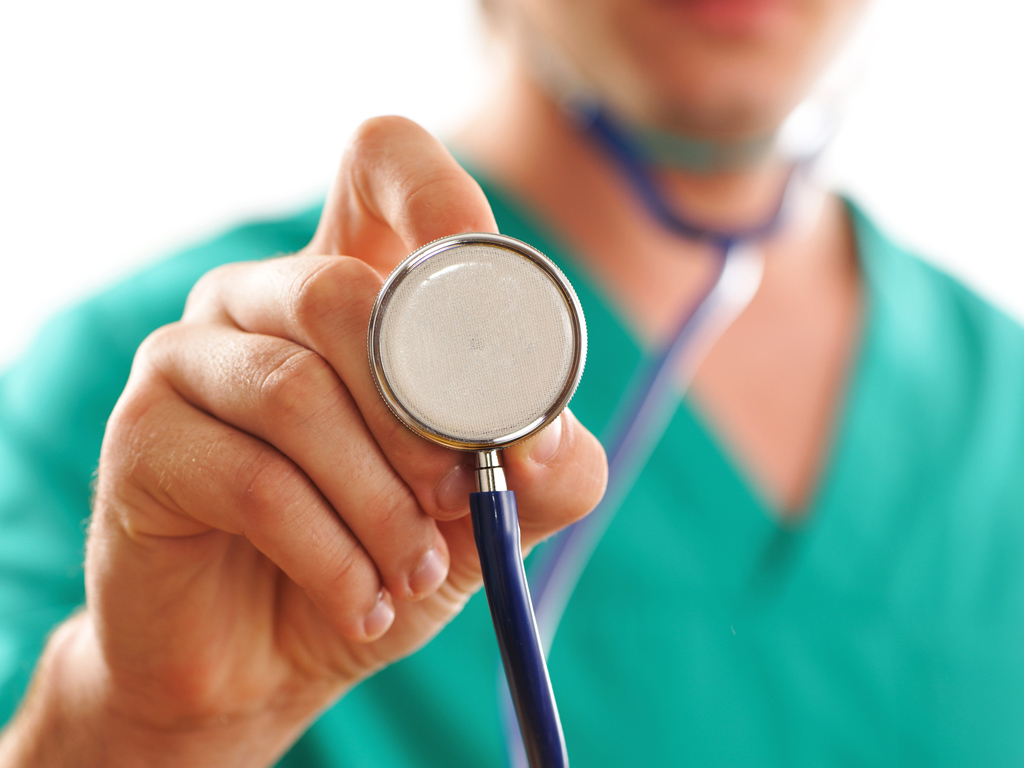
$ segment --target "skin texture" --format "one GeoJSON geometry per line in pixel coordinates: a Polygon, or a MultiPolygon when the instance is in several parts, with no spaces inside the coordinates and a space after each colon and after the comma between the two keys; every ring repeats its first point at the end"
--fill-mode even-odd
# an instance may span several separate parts
{"type": "MultiPolygon", "coordinates": [[[[304,253],[276,260],[222,267],[204,277],[190,295],[182,321],[155,332],[137,353],[128,385],[111,418],[104,441],[86,562],[87,610],[61,629],[49,648],[27,705],[0,752],[5,765],[56,764],[73,751],[76,765],[246,766],[271,764],[317,713],[361,679],[421,646],[452,618],[481,584],[468,507],[472,481],[464,456],[419,439],[394,419],[375,390],[365,359],[365,338],[371,307],[386,272],[413,248],[450,232],[496,230],[481,190],[438,142],[408,120],[387,117],[365,123],[351,143],[316,237],[304,253]]],[[[598,442],[567,411],[538,437],[505,451],[506,472],[521,501],[523,542],[527,547],[588,512],[603,493],[606,460],[598,442]]]]}
{"type": "MultiPolygon", "coordinates": [[[[194,288],[181,322],[158,331],[143,344],[104,440],[86,562],[87,607],[53,634],[21,712],[0,742],[2,765],[262,766],[272,764],[318,713],[361,679],[426,643],[481,585],[465,502],[472,482],[463,457],[415,438],[390,415],[374,389],[365,361],[365,333],[371,305],[385,273],[418,245],[457,231],[494,231],[494,221],[479,188],[434,139],[406,120],[371,120],[353,137],[314,241],[297,256],[215,269],[194,288]]],[[[857,2],[794,0],[642,0],[508,0],[494,8],[494,25],[510,55],[494,99],[459,137],[460,150],[495,179],[530,202],[584,257],[592,274],[641,337],[658,340],[690,299],[708,269],[707,253],[660,230],[635,203],[604,156],[570,127],[531,77],[524,33],[542,34],[565,52],[623,114],[668,128],[728,141],[770,132],[797,101],[856,12],[857,2]]],[[[693,391],[710,421],[780,513],[798,513],[812,492],[857,333],[860,302],[858,271],[844,211],[832,197],[819,196],[811,214],[766,245],[769,265],[762,292],[701,367],[693,391]]],[[[521,501],[524,545],[529,546],[588,512],[606,483],[604,455],[596,440],[567,412],[537,439],[506,451],[506,472],[521,501]]],[[[784,167],[775,157],[738,172],[705,176],[664,175],[668,194],[697,215],[726,226],[757,220],[774,204],[784,167]]]]}
{"type": "Polygon", "coordinates": [[[510,38],[514,57],[537,47],[536,39],[546,40],[545,46],[559,52],[623,117],[691,136],[723,141],[770,134],[805,95],[860,13],[864,0],[495,0],[491,11],[499,37],[510,38]]]}
{"type": "MultiPolygon", "coordinates": [[[[506,2],[492,8],[495,34],[510,41],[510,51],[496,95],[458,135],[459,153],[516,195],[568,243],[636,335],[652,346],[664,340],[706,281],[712,261],[705,247],[667,233],[640,205],[605,152],[572,126],[533,76],[536,45],[523,43],[523,34],[549,35],[605,98],[610,109],[630,119],[649,119],[660,127],[741,142],[773,132],[824,64],[822,51],[847,34],[862,5],[855,0],[767,2],[768,13],[747,12],[755,0],[719,0],[733,14],[723,24],[698,13],[699,0],[673,2],[597,0],[584,15],[575,0],[506,2]],[[664,115],[700,114],[700,121],[657,121],[638,107],[639,102],[660,104],[664,115]],[[629,76],[628,94],[619,100],[620,79],[629,76]],[[692,45],[669,45],[674,39],[690,41],[692,45]]],[[[862,307],[861,283],[852,233],[842,201],[811,184],[795,217],[778,235],[760,244],[767,260],[762,286],[750,306],[718,341],[698,371],[689,393],[706,423],[768,509],[793,523],[807,514],[828,458],[835,424],[859,336],[862,307]]],[[[759,223],[775,207],[787,168],[784,159],[768,153],[745,169],[724,173],[659,172],[658,180],[668,198],[695,219],[728,229],[759,223]]]]}

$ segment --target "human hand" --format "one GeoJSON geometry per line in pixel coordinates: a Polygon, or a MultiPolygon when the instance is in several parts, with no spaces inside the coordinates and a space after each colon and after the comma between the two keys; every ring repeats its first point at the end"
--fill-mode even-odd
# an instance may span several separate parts
{"type": "MultiPolygon", "coordinates": [[[[263,262],[231,264],[207,274],[192,291],[182,321],[157,331],[142,345],[104,438],[86,562],[87,609],[63,631],[68,686],[82,680],[92,706],[103,711],[93,737],[129,739],[151,761],[193,765],[269,765],[322,710],[354,684],[423,645],[457,614],[482,581],[467,508],[474,481],[467,456],[430,444],[399,424],[376,392],[365,354],[370,309],[385,276],[408,252],[438,237],[462,231],[497,231],[482,191],[437,141],[409,121],[384,117],[364,124],[349,147],[313,242],[299,254],[263,262]]],[[[523,544],[529,546],[584,515],[600,499],[607,470],[599,442],[567,411],[539,436],[504,451],[505,470],[519,498],[523,544]]]]}

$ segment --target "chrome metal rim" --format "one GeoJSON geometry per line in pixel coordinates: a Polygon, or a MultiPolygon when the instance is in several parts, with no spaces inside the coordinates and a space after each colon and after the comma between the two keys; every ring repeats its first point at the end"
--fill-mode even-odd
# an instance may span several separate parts
{"type": "Polygon", "coordinates": [[[431,242],[412,253],[393,270],[380,290],[371,312],[368,334],[368,358],[376,387],[389,408],[404,425],[417,434],[435,443],[462,450],[478,450],[503,448],[525,439],[554,421],[571,399],[577,388],[584,369],[587,347],[587,333],[581,305],[571,284],[551,260],[532,246],[509,236],[486,233],[465,233],[447,237],[431,242]],[[390,299],[402,281],[427,260],[461,245],[489,245],[508,250],[530,261],[543,270],[556,286],[569,312],[573,331],[573,356],[568,377],[557,398],[542,415],[529,424],[511,433],[487,440],[467,440],[441,433],[423,422],[408,410],[395,394],[383,365],[380,344],[381,327],[390,299]]]}

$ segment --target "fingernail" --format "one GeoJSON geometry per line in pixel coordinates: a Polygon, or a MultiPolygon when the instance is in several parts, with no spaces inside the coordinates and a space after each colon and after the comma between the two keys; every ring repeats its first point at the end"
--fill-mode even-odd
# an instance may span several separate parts
{"type": "Polygon", "coordinates": [[[562,424],[563,419],[561,413],[558,418],[542,431],[530,453],[530,459],[537,463],[546,464],[554,457],[560,447],[563,429],[562,424]]]}
{"type": "Polygon", "coordinates": [[[464,509],[468,505],[469,494],[475,491],[475,482],[470,471],[461,464],[453,468],[438,485],[435,496],[438,507],[443,511],[454,512],[464,509]]]}
{"type": "Polygon", "coordinates": [[[364,635],[371,640],[381,636],[391,625],[395,617],[395,611],[389,594],[386,589],[381,589],[376,605],[364,620],[364,635]]]}
{"type": "Polygon", "coordinates": [[[418,597],[431,593],[441,585],[447,576],[448,566],[446,559],[438,548],[434,547],[423,557],[409,578],[409,586],[413,596],[418,597]]]}

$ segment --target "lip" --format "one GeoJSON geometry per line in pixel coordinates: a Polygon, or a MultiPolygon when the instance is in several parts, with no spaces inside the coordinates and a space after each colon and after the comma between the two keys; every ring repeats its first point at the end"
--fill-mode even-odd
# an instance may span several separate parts
{"type": "Polygon", "coordinates": [[[703,28],[712,33],[725,36],[749,37],[773,32],[787,22],[794,9],[791,0],[655,0],[654,4],[664,11],[678,16],[687,22],[703,28]]]}

